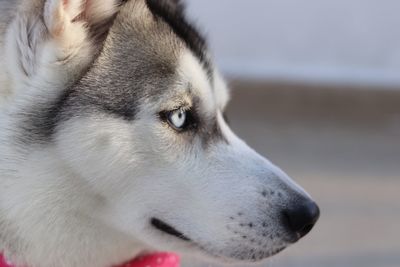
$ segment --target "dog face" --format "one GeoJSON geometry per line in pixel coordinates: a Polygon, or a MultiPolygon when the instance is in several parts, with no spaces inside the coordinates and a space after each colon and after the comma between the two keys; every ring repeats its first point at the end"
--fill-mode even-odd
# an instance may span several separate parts
{"type": "MultiPolygon", "coordinates": [[[[28,105],[30,119],[20,121],[29,132],[22,135],[26,145],[50,146],[49,156],[58,160],[86,186],[87,193],[97,195],[102,199],[91,212],[90,216],[129,236],[133,236],[145,246],[159,250],[171,250],[200,255],[223,261],[259,261],[280,251],[306,234],[318,219],[318,208],[306,193],[282,171],[249,147],[231,131],[223,116],[229,97],[225,83],[211,61],[202,38],[183,18],[181,7],[176,1],[132,1],[122,5],[107,32],[102,46],[92,62],[85,57],[84,62],[90,62],[83,75],[72,82],[53,98],[49,97],[34,106],[28,105]]],[[[76,67],[82,64],[69,64],[64,68],[76,73],[76,67]]],[[[87,52],[92,47],[80,44],[80,48],[87,52]]],[[[66,74],[61,71],[53,77],[59,77],[66,74]]],[[[39,77],[47,72],[37,71],[39,77]]]]}

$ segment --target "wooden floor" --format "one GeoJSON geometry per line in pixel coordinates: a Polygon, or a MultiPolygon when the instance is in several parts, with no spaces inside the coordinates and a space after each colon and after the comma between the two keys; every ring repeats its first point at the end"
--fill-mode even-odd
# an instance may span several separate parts
{"type": "MultiPolygon", "coordinates": [[[[400,91],[370,90],[363,90],[356,88],[319,88],[315,86],[307,86],[245,83],[232,83],[235,89],[232,102],[228,112],[233,129],[251,145],[286,171],[313,195],[320,205],[322,212],[321,219],[311,234],[279,255],[266,262],[263,266],[284,267],[400,267],[400,91]]],[[[204,263],[196,263],[191,259],[186,259],[183,267],[206,266],[217,266],[204,263]]]]}

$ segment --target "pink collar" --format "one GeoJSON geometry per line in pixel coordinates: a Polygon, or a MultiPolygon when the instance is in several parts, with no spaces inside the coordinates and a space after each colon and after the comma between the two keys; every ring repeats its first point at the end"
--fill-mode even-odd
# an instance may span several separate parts
{"type": "MultiPolygon", "coordinates": [[[[154,253],[156,254],[152,254],[139,257],[129,262],[115,267],[179,267],[180,263],[180,259],[179,258],[176,254],[170,253],[154,253]]],[[[0,267],[15,267],[10,263],[4,258],[3,254],[0,253],[0,267]]]]}

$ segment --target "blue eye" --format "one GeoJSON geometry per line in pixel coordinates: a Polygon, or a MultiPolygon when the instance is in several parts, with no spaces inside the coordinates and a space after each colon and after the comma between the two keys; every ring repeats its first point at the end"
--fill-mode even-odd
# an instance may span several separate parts
{"type": "Polygon", "coordinates": [[[159,113],[159,115],[160,119],[169,124],[170,127],[179,132],[183,132],[189,130],[193,130],[197,127],[198,123],[197,115],[196,117],[190,109],[189,109],[180,108],[170,111],[164,111],[159,113]]]}
{"type": "Polygon", "coordinates": [[[187,120],[187,111],[186,111],[182,109],[178,109],[170,112],[169,113],[167,117],[169,124],[174,128],[178,130],[182,130],[185,128],[187,120]]]}

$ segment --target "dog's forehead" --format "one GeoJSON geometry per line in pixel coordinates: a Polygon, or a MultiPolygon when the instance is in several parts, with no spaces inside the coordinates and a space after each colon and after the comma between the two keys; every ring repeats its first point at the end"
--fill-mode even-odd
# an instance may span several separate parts
{"type": "Polygon", "coordinates": [[[211,80],[213,76],[213,65],[210,58],[206,41],[200,32],[186,19],[183,6],[178,1],[168,0],[137,0],[133,1],[129,1],[121,7],[120,11],[116,19],[116,26],[112,27],[112,31],[121,27],[125,31],[133,33],[135,37],[145,42],[151,39],[152,35],[159,35],[158,41],[153,39],[153,43],[148,43],[150,47],[154,44],[158,44],[164,48],[172,43],[179,43],[180,47],[175,45],[174,49],[179,48],[183,46],[190,50],[200,62],[202,66],[210,77],[211,80]],[[150,37],[149,39],[145,37],[150,37]]]}
{"type": "Polygon", "coordinates": [[[152,109],[145,112],[162,111],[160,106],[154,104],[167,99],[166,94],[171,95],[178,90],[181,94],[190,90],[193,94],[187,97],[197,101],[206,112],[215,116],[215,112],[225,106],[227,99],[227,94],[222,80],[206,57],[207,51],[203,42],[198,43],[198,38],[193,36],[199,36],[192,27],[187,28],[190,32],[190,36],[185,36],[185,30],[179,29],[173,29],[174,23],[169,23],[152,12],[147,4],[146,0],[132,0],[123,5],[112,26],[103,44],[103,48],[96,59],[78,81],[63,91],[57,99],[45,103],[30,110],[28,114],[35,114],[35,120],[28,119],[23,128],[35,133],[35,136],[29,135],[29,142],[50,140],[58,127],[68,119],[96,114],[102,115],[107,114],[130,121],[138,118],[138,113],[142,111],[143,103],[152,103],[152,109]],[[175,86],[183,79],[188,86],[175,86]]]}
{"type": "MultiPolygon", "coordinates": [[[[152,108],[162,108],[153,104],[169,100],[166,96],[170,96],[177,92],[191,90],[204,106],[207,111],[214,112],[225,105],[226,99],[215,97],[219,95],[226,95],[223,87],[214,85],[220,84],[218,76],[211,78],[207,69],[198,54],[186,44],[164,20],[157,19],[147,6],[145,0],[136,0],[127,2],[122,8],[110,30],[101,53],[85,75],[61,96],[48,110],[58,110],[59,112],[50,114],[55,122],[54,125],[79,113],[80,115],[96,112],[105,112],[129,120],[134,120],[144,103],[150,103],[152,108]],[[175,86],[182,79],[186,82],[187,86],[175,86]],[[222,100],[217,104],[217,99],[222,100]]],[[[53,132],[52,128],[48,132],[53,132]]],[[[213,74],[217,73],[213,70],[213,74]]]]}
{"type": "Polygon", "coordinates": [[[190,90],[191,95],[203,100],[205,108],[211,111],[224,108],[228,99],[227,89],[221,77],[214,67],[209,56],[205,40],[185,19],[180,13],[176,13],[165,4],[168,0],[162,1],[141,0],[128,2],[121,10],[111,31],[108,46],[113,55],[106,55],[118,69],[122,80],[131,77],[137,82],[141,79],[142,88],[134,88],[147,97],[163,98],[167,95],[175,95],[190,90]],[[175,86],[179,82],[181,86],[175,86]],[[122,72],[127,71],[128,75],[122,72]],[[145,75],[137,75],[142,73],[145,75]]]}
{"type": "Polygon", "coordinates": [[[208,53],[207,44],[205,39],[193,25],[189,23],[184,14],[184,7],[181,1],[173,0],[146,0],[147,6],[155,18],[161,20],[168,25],[177,37],[184,42],[185,46],[191,50],[193,54],[197,57],[210,78],[213,79],[213,66],[208,53]]]}

